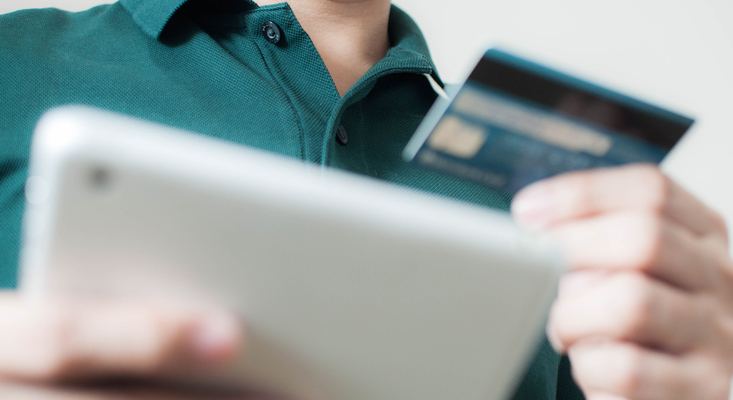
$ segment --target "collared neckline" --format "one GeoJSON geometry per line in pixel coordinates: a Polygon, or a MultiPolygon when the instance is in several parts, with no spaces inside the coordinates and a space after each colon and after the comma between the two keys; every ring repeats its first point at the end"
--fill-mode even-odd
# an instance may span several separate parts
{"type": "Polygon", "coordinates": [[[438,82],[440,86],[445,86],[437,73],[437,69],[432,59],[428,45],[422,32],[416,22],[405,12],[397,6],[392,5],[389,20],[389,35],[392,46],[387,55],[388,57],[398,52],[402,52],[416,59],[421,60],[429,71],[422,72],[429,74],[438,82]]]}
{"type": "MultiPolygon", "coordinates": [[[[161,34],[170,21],[174,14],[185,4],[190,0],[120,0],[121,5],[131,14],[133,19],[145,33],[158,40],[161,34]]],[[[240,0],[247,3],[255,8],[260,7],[252,0],[240,0]]]]}
{"type": "MultiPolygon", "coordinates": [[[[430,73],[437,81],[441,82],[437,74],[436,69],[429,52],[428,46],[419,28],[409,15],[397,7],[393,5],[390,13],[389,26],[389,33],[393,48],[388,51],[388,56],[400,55],[408,57],[418,61],[430,69],[430,73]]],[[[120,0],[121,5],[131,14],[133,19],[145,33],[156,39],[160,38],[161,34],[168,24],[175,13],[185,4],[192,0],[120,0]]],[[[255,9],[260,8],[253,0],[240,0],[255,9]]]]}

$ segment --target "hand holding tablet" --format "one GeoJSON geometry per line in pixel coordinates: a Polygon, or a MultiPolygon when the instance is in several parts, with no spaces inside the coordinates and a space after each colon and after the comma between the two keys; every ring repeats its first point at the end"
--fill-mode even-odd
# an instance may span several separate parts
{"type": "Polygon", "coordinates": [[[79,107],[53,111],[40,122],[34,141],[31,180],[47,184],[45,196],[32,196],[27,206],[23,263],[22,292],[31,299],[70,295],[138,302],[159,297],[210,302],[232,309],[243,318],[246,328],[245,353],[240,363],[224,372],[185,374],[185,381],[209,385],[257,388],[300,400],[441,400],[458,397],[464,400],[499,400],[510,393],[534,351],[564,262],[543,237],[521,232],[506,214],[453,201],[349,173],[331,170],[113,114],[79,107]]]}

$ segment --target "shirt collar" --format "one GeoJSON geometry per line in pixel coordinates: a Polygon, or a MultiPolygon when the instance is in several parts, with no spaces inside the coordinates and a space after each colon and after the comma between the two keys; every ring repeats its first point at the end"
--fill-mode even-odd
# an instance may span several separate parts
{"type": "MultiPolygon", "coordinates": [[[[399,54],[428,65],[433,76],[437,78],[436,70],[430,55],[427,44],[417,24],[403,11],[396,6],[392,6],[389,24],[389,32],[393,47],[389,54],[399,54]]],[[[154,38],[158,39],[172,17],[188,0],[120,0],[121,5],[132,15],[134,20],[144,32],[154,38]]],[[[242,0],[255,8],[259,6],[252,0],[242,0]]]]}
{"type": "MultiPolygon", "coordinates": [[[[146,34],[158,39],[165,28],[173,16],[188,0],[119,0],[122,5],[132,16],[134,20],[146,34]]],[[[253,0],[241,0],[254,7],[258,7],[253,0]]]]}
{"type": "Polygon", "coordinates": [[[392,46],[387,56],[400,52],[416,61],[423,63],[429,68],[429,72],[437,81],[442,86],[442,82],[437,74],[437,70],[433,61],[426,41],[420,29],[414,20],[406,13],[396,6],[392,5],[389,23],[389,33],[392,46]]]}

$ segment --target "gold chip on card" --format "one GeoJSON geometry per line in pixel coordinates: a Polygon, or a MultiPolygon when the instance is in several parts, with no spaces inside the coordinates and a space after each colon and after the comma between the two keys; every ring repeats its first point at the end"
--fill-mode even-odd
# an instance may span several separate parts
{"type": "Polygon", "coordinates": [[[446,115],[431,134],[428,140],[428,145],[434,149],[460,158],[469,159],[474,157],[482,147],[488,136],[483,127],[466,123],[457,117],[446,115]]]}

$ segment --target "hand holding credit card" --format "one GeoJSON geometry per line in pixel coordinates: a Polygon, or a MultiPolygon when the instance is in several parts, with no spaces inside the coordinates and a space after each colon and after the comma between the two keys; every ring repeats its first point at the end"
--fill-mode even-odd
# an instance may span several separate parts
{"type": "Polygon", "coordinates": [[[660,163],[693,123],[692,119],[572,77],[496,49],[491,49],[486,52],[452,101],[439,99],[425,118],[405,150],[405,158],[431,168],[472,180],[513,193],[536,181],[568,171],[615,166],[631,163],[660,163]]]}

